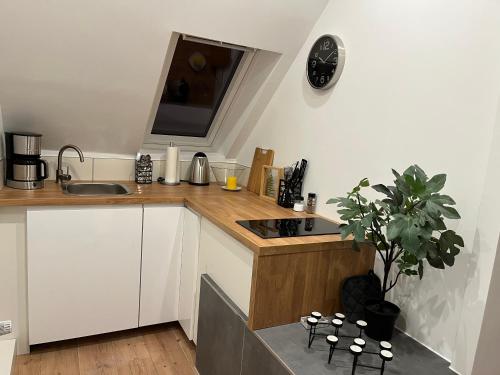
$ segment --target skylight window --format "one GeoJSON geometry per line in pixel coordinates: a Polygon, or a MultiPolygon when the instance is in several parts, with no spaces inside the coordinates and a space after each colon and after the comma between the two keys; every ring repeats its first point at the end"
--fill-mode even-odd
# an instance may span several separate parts
{"type": "Polygon", "coordinates": [[[197,40],[191,40],[179,35],[171,63],[151,131],[151,135],[161,135],[183,137],[207,137],[212,126],[216,121],[217,115],[225,98],[231,91],[229,89],[245,53],[239,46],[224,45],[215,43],[204,43],[197,40]]]}

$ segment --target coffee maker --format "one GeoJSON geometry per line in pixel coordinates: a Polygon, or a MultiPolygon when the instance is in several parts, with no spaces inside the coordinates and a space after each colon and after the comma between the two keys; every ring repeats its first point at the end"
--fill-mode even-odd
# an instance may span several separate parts
{"type": "Polygon", "coordinates": [[[22,132],[5,132],[6,164],[6,185],[13,188],[28,190],[40,189],[44,187],[44,181],[48,176],[48,167],[46,161],[40,159],[41,149],[41,139],[42,135],[34,133],[22,132]]]}

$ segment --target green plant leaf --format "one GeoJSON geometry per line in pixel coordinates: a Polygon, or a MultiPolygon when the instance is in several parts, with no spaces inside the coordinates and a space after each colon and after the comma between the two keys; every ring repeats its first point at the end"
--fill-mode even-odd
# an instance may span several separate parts
{"type": "Polygon", "coordinates": [[[340,202],[341,201],[337,198],[332,198],[328,200],[327,200],[326,204],[336,204],[340,202]]]}
{"type": "Polygon", "coordinates": [[[344,239],[353,233],[353,229],[355,225],[354,221],[353,223],[345,224],[340,225],[339,227],[341,234],[341,238],[344,239]]]}
{"type": "Polygon", "coordinates": [[[458,247],[464,247],[464,242],[461,236],[457,235],[453,230],[447,230],[440,235],[439,243],[442,253],[446,253],[449,249],[450,255],[454,256],[459,254],[460,250],[458,247]]]}
{"type": "Polygon", "coordinates": [[[422,233],[420,229],[414,222],[413,218],[409,217],[405,217],[405,225],[402,230],[400,235],[401,237],[401,243],[403,248],[411,251],[416,252],[420,246],[419,234],[422,233]]]}
{"type": "Polygon", "coordinates": [[[399,237],[405,225],[405,221],[403,219],[399,218],[389,222],[387,226],[387,237],[390,241],[395,239],[399,237]]]}
{"type": "Polygon", "coordinates": [[[358,186],[362,187],[366,187],[370,186],[369,180],[366,178],[364,178],[359,182],[358,186]]]}
{"type": "Polygon", "coordinates": [[[410,192],[412,196],[419,196],[426,192],[426,186],[424,182],[410,175],[405,175],[404,177],[407,184],[410,188],[410,192]]]}
{"type": "Polygon", "coordinates": [[[386,186],[382,184],[376,184],[378,185],[373,185],[372,188],[376,191],[386,195],[389,197],[393,197],[393,195],[390,189],[386,186]]]}
{"type": "Polygon", "coordinates": [[[439,197],[439,196],[432,195],[425,203],[425,208],[427,212],[431,217],[438,218],[441,214],[445,217],[451,219],[459,219],[460,215],[458,214],[457,210],[452,207],[444,206],[439,197]]]}
{"type": "Polygon", "coordinates": [[[426,241],[422,244],[417,252],[417,258],[420,260],[428,257],[435,258],[439,256],[439,249],[437,244],[433,241],[429,240],[430,241],[426,241]]]}
{"type": "Polygon", "coordinates": [[[421,181],[425,183],[428,179],[428,178],[425,172],[416,164],[414,166],[414,172],[416,177],[421,181]]]}
{"type": "Polygon", "coordinates": [[[428,263],[434,268],[443,269],[445,269],[445,266],[442,259],[438,257],[434,258],[432,258],[428,256],[427,259],[428,263]]]}
{"type": "Polygon", "coordinates": [[[427,192],[431,193],[435,193],[440,191],[444,187],[446,180],[446,174],[439,174],[434,176],[427,182],[426,187],[427,192]]]}
{"type": "Polygon", "coordinates": [[[361,221],[357,221],[353,229],[354,236],[356,241],[361,242],[362,242],[365,240],[366,234],[365,229],[362,225],[361,221]]]}
{"type": "Polygon", "coordinates": [[[406,216],[402,214],[396,214],[393,221],[389,222],[387,229],[387,236],[388,240],[394,240],[400,237],[402,247],[406,250],[416,253],[420,246],[420,241],[419,236],[421,233],[421,228],[415,223],[415,219],[410,216],[406,216]]]}
{"type": "Polygon", "coordinates": [[[372,223],[374,215],[374,214],[375,213],[371,212],[367,214],[366,214],[364,218],[361,219],[361,224],[366,228],[370,227],[372,223]]]}

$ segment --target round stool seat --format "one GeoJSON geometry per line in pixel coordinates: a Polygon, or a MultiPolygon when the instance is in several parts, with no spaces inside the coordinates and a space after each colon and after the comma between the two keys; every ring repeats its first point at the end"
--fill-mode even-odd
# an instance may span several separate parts
{"type": "Polygon", "coordinates": [[[332,321],[332,325],[335,327],[339,328],[343,326],[343,324],[342,320],[338,319],[333,319],[332,321]]]}
{"type": "Polygon", "coordinates": [[[314,319],[320,320],[322,318],[322,314],[318,312],[315,311],[311,313],[311,317],[316,318],[314,319]]]}
{"type": "Polygon", "coordinates": [[[349,350],[353,355],[358,356],[362,354],[363,349],[357,345],[351,345],[349,348],[349,350]]]}
{"type": "Polygon", "coordinates": [[[387,361],[391,361],[393,358],[393,353],[387,350],[381,350],[380,352],[380,356],[383,360],[387,361]]]}
{"type": "Polygon", "coordinates": [[[388,350],[388,351],[392,350],[392,344],[389,342],[385,341],[381,341],[379,344],[380,349],[383,350],[388,350]]]}
{"type": "Polygon", "coordinates": [[[344,321],[346,317],[344,314],[340,313],[335,313],[334,315],[336,319],[340,319],[340,320],[344,321]]]}
{"type": "Polygon", "coordinates": [[[327,343],[331,345],[333,345],[337,344],[339,340],[337,336],[333,335],[328,335],[326,338],[327,343]]]}
{"type": "Polygon", "coordinates": [[[364,348],[366,345],[366,343],[364,339],[360,338],[356,338],[352,341],[354,341],[354,345],[356,345],[362,348],[364,348]]]}
{"type": "Polygon", "coordinates": [[[361,329],[366,328],[367,324],[367,322],[363,320],[360,320],[356,321],[356,326],[361,329]]]}
{"type": "Polygon", "coordinates": [[[318,322],[318,319],[312,317],[308,317],[310,318],[307,318],[307,324],[310,326],[317,326],[318,322]]]}

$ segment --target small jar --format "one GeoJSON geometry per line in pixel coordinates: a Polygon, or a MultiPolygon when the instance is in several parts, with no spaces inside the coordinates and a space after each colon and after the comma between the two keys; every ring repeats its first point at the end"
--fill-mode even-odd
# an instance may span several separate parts
{"type": "Polygon", "coordinates": [[[316,212],[317,198],[315,193],[309,193],[308,196],[306,208],[306,212],[310,214],[314,214],[316,212]]]}
{"type": "Polygon", "coordinates": [[[293,210],[297,212],[303,212],[304,210],[304,199],[301,195],[300,197],[296,197],[294,205],[293,210]]]}

